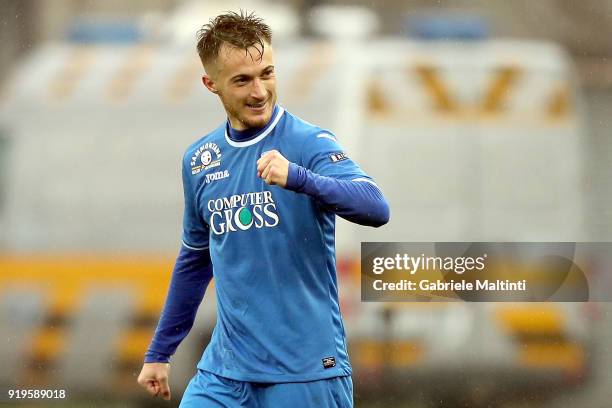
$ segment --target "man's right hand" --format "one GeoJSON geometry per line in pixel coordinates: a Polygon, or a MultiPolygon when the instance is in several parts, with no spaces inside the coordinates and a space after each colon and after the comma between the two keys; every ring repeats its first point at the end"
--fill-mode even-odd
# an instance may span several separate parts
{"type": "Polygon", "coordinates": [[[148,391],[152,396],[160,396],[166,400],[170,400],[171,395],[168,380],[170,367],[170,363],[144,363],[137,382],[148,391]]]}

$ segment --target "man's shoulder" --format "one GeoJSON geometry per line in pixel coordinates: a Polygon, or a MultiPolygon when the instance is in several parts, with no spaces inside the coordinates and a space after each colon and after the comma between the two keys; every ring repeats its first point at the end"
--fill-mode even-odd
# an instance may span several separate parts
{"type": "Polygon", "coordinates": [[[218,144],[220,140],[223,140],[225,136],[225,123],[224,123],[218,127],[205,135],[201,137],[189,145],[185,151],[183,157],[184,162],[192,161],[193,156],[198,155],[202,150],[206,149],[206,145],[208,144],[212,146],[214,144],[218,144]]]}
{"type": "Polygon", "coordinates": [[[335,135],[329,130],[309,122],[286,110],[286,118],[287,124],[292,136],[305,142],[314,142],[319,138],[326,137],[336,139],[335,135]]]}

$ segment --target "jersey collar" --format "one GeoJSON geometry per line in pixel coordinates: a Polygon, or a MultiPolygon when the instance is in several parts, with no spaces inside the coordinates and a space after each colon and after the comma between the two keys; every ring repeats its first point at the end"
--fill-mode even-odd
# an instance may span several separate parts
{"type": "Polygon", "coordinates": [[[245,147],[250,146],[257,143],[263,139],[269,134],[271,133],[274,128],[280,120],[285,110],[278,104],[276,110],[275,108],[275,113],[269,123],[262,129],[257,133],[247,140],[241,141],[234,140],[229,137],[227,125],[225,131],[225,139],[231,146],[236,147],[245,147]]]}

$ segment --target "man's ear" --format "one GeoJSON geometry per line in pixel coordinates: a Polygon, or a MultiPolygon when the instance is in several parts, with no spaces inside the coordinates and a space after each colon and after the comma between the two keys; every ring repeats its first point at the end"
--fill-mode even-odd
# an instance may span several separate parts
{"type": "Polygon", "coordinates": [[[216,87],[215,83],[209,75],[206,74],[202,76],[202,82],[207,89],[211,92],[218,95],[218,91],[216,87]]]}

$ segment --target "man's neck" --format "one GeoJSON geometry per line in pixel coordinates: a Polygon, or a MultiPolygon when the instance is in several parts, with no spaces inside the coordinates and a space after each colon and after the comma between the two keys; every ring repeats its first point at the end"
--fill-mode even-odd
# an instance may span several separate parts
{"type": "Polygon", "coordinates": [[[279,107],[275,105],[269,120],[264,126],[251,128],[237,129],[233,123],[231,118],[228,119],[226,126],[227,131],[230,138],[235,141],[245,141],[250,139],[267,127],[268,127],[276,115],[279,107]]]}

